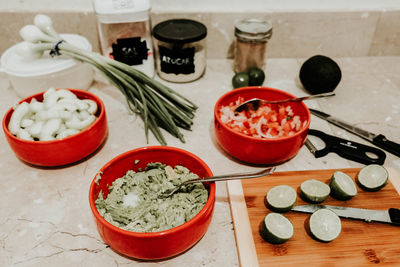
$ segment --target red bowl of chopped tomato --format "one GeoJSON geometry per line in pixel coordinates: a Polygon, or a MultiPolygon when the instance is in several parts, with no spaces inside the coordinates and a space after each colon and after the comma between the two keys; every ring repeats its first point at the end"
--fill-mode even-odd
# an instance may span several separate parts
{"type": "Polygon", "coordinates": [[[268,100],[277,100],[291,98],[296,97],[284,91],[272,88],[264,87],[246,87],[230,91],[219,98],[214,109],[214,127],[216,138],[220,146],[229,154],[235,158],[248,163],[272,165],[282,163],[289,160],[295,156],[304,144],[306,139],[310,123],[310,112],[306,105],[302,102],[290,102],[278,104],[262,104],[255,110],[247,110],[239,112],[234,112],[235,108],[245,101],[254,98],[258,98],[268,100]]]}

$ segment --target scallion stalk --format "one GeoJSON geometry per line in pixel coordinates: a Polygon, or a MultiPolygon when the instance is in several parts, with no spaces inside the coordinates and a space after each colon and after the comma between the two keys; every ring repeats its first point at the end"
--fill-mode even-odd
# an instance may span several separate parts
{"type": "Polygon", "coordinates": [[[56,55],[61,54],[89,64],[99,70],[109,81],[113,85],[118,88],[127,100],[127,104],[130,110],[141,117],[144,124],[146,140],[149,141],[149,137],[148,132],[151,131],[160,144],[167,145],[165,138],[160,128],[164,129],[184,143],[185,141],[180,129],[190,130],[193,123],[195,112],[198,107],[188,99],[160,82],[153,79],[142,72],[129,65],[114,60],[91,51],[81,49],[65,41],[61,41],[60,36],[53,28],[51,19],[47,16],[38,14],[35,18],[35,25],[26,25],[21,29],[20,34],[25,41],[19,50],[23,56],[30,60],[41,56],[44,51],[52,51],[51,55],[56,55]]]}

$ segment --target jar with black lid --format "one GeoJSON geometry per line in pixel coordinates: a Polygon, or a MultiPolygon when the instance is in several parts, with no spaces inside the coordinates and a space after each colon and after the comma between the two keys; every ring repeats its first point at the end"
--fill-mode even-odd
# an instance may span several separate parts
{"type": "Polygon", "coordinates": [[[193,20],[185,19],[172,19],[157,24],[153,29],[153,35],[155,42],[156,69],[159,76],[163,79],[172,82],[188,82],[193,81],[201,77],[205,71],[206,63],[206,49],[205,38],[207,34],[207,28],[201,23],[193,20]]]}

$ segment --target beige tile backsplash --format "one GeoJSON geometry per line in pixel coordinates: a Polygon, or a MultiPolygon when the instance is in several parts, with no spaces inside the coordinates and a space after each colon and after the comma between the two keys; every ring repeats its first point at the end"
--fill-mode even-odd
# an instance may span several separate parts
{"type": "Polygon", "coordinates": [[[370,49],[368,55],[375,56],[398,55],[400,54],[400,11],[399,10],[395,11],[389,11],[382,13],[377,24],[374,35],[371,42],[370,49]]]}
{"type": "MultiPolygon", "coordinates": [[[[96,17],[94,13],[70,12],[53,12],[49,13],[43,12],[42,14],[49,15],[52,19],[54,28],[60,33],[70,33],[79,34],[87,38],[93,46],[93,50],[99,51],[96,17]]],[[[22,12],[2,12],[0,15],[0,34],[1,38],[0,47],[0,53],[4,52],[7,48],[16,43],[22,41],[22,39],[19,34],[19,31],[22,26],[33,23],[34,16],[38,13],[22,12]]]]}
{"type": "MultiPolygon", "coordinates": [[[[235,13],[223,12],[181,13],[167,13],[159,11],[152,13],[152,22],[153,26],[164,20],[174,18],[190,18],[204,23],[208,27],[207,46],[207,58],[232,58],[232,43],[234,39],[234,22],[240,18],[249,17],[254,17],[270,19],[273,24],[273,35],[268,45],[268,57],[282,58],[307,57],[317,54],[321,54],[334,57],[344,57],[383,56],[400,55],[400,10],[393,10],[387,11],[379,9],[373,10],[354,10],[348,11],[325,11],[261,12],[255,13],[239,12],[235,13]]],[[[55,28],[61,33],[76,33],[87,37],[97,52],[99,48],[95,13],[91,12],[68,11],[66,12],[46,13],[53,18],[55,28]]],[[[0,11],[0,32],[1,36],[0,49],[0,54],[10,46],[21,40],[18,33],[19,29],[25,24],[32,23],[35,13],[22,11],[20,12],[0,11]]]]}

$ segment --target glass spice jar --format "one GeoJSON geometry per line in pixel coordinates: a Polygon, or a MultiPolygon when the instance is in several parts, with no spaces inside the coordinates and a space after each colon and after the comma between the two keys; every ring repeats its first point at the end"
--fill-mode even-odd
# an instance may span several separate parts
{"type": "Polygon", "coordinates": [[[235,23],[235,35],[236,39],[234,45],[234,70],[236,73],[241,72],[246,72],[249,68],[256,67],[263,69],[265,68],[267,43],[272,35],[272,25],[269,21],[258,19],[252,19],[246,18],[235,23]]]}
{"type": "Polygon", "coordinates": [[[100,40],[102,54],[116,60],[127,64],[141,71],[150,77],[154,77],[154,61],[151,34],[150,15],[150,0],[94,0],[94,7],[98,22],[98,29],[100,40]]]}

